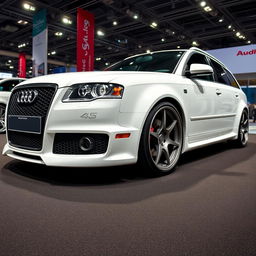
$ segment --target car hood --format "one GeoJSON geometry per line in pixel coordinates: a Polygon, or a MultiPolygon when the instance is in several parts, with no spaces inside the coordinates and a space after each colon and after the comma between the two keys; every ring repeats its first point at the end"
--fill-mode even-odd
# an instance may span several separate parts
{"type": "Polygon", "coordinates": [[[59,88],[67,87],[73,84],[82,83],[94,83],[92,82],[99,83],[116,83],[121,84],[125,86],[130,85],[148,83],[170,82],[173,78],[179,76],[172,74],[168,73],[152,72],[137,72],[115,71],[95,71],[93,72],[82,72],[64,73],[51,75],[47,75],[33,78],[23,82],[18,85],[17,87],[27,84],[42,83],[53,83],[58,84],[59,88]]]}

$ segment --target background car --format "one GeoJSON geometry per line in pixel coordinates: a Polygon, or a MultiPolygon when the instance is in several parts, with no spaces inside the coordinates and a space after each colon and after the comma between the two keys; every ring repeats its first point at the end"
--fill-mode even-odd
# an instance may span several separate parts
{"type": "Polygon", "coordinates": [[[6,132],[4,131],[6,130],[5,123],[5,118],[6,106],[11,93],[11,91],[15,86],[23,81],[27,80],[26,79],[20,78],[8,78],[0,80],[0,133],[6,132]]]}
{"type": "Polygon", "coordinates": [[[139,55],[128,58],[114,65],[104,72],[79,72],[37,77],[24,82],[13,90],[9,103],[7,116],[8,124],[8,142],[4,148],[3,153],[17,159],[54,166],[87,167],[123,165],[139,162],[148,172],[154,175],[162,175],[172,172],[178,161],[181,154],[187,151],[221,141],[233,140],[240,147],[246,146],[248,139],[248,116],[247,99],[236,80],[224,65],[212,56],[197,48],[192,48],[188,50],[176,50],[162,51],[139,55]]]}

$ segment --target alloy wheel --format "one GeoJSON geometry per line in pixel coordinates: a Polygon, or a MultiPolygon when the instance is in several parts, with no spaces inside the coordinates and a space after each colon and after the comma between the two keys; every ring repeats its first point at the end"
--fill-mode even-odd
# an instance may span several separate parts
{"type": "Polygon", "coordinates": [[[0,133],[6,132],[4,131],[6,130],[5,123],[5,115],[6,107],[2,105],[0,105],[0,133]]]}
{"type": "Polygon", "coordinates": [[[248,113],[245,111],[244,111],[241,118],[240,125],[240,138],[242,145],[246,145],[248,141],[249,135],[249,126],[248,113]]]}
{"type": "Polygon", "coordinates": [[[168,106],[164,106],[157,111],[153,117],[150,125],[149,138],[148,136],[149,144],[148,142],[151,158],[154,163],[156,167],[162,171],[168,171],[173,168],[177,161],[179,157],[182,145],[182,131],[181,120],[179,115],[172,107],[168,106]]]}

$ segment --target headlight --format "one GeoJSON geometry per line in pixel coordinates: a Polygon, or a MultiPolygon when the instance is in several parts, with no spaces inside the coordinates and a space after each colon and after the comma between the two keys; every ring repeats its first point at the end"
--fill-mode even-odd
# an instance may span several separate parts
{"type": "Polygon", "coordinates": [[[67,91],[64,96],[62,100],[64,102],[85,101],[89,101],[102,98],[107,99],[105,98],[118,99],[122,98],[124,87],[120,85],[116,84],[100,83],[87,83],[85,84],[76,84],[71,86],[67,91]]]}

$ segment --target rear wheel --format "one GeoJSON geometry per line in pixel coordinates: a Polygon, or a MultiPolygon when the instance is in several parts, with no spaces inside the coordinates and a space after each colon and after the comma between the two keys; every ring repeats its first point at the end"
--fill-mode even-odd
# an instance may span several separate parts
{"type": "Polygon", "coordinates": [[[182,130],[182,120],[178,111],[174,105],[168,102],[164,102],[159,104],[151,111],[146,120],[143,130],[140,143],[139,156],[139,162],[143,167],[144,170],[152,175],[157,176],[163,175],[171,173],[174,169],[178,161],[179,157],[181,153],[183,137],[182,130]]]}
{"type": "Polygon", "coordinates": [[[4,133],[6,130],[5,122],[5,118],[6,106],[2,104],[0,104],[0,133],[4,133]]]}
{"type": "Polygon", "coordinates": [[[238,134],[238,138],[234,141],[236,146],[240,147],[244,147],[246,146],[248,142],[249,132],[249,119],[248,112],[245,110],[244,110],[241,117],[240,121],[238,134]]]}

